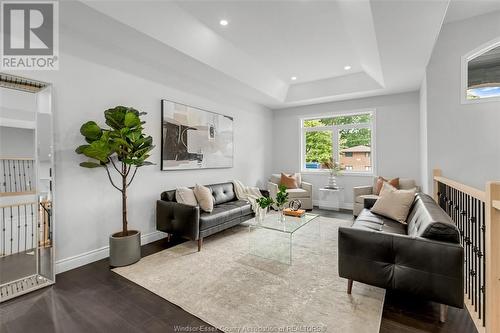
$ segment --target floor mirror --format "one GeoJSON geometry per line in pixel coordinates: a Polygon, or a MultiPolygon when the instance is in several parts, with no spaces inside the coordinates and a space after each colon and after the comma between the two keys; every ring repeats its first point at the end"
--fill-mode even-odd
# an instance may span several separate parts
{"type": "Polygon", "coordinates": [[[50,285],[55,282],[54,259],[54,203],[53,199],[54,183],[52,88],[50,84],[16,76],[0,73],[0,303],[34,290],[50,285]]]}

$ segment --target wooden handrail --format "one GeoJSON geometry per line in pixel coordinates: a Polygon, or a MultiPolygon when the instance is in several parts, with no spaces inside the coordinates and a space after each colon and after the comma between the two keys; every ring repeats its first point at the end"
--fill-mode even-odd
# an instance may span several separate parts
{"type": "Polygon", "coordinates": [[[29,195],[36,194],[36,191],[34,190],[29,190],[31,191],[13,192],[0,192],[0,197],[7,197],[16,196],[29,195]]]}
{"type": "Polygon", "coordinates": [[[434,176],[434,180],[454,188],[475,198],[484,202],[486,199],[486,194],[485,192],[475,188],[455,181],[441,176],[434,176]]]}
{"type": "Polygon", "coordinates": [[[29,157],[0,157],[0,160],[14,160],[19,161],[24,160],[29,161],[33,161],[36,159],[29,157]]]}
{"type": "Polygon", "coordinates": [[[28,202],[23,202],[14,204],[6,205],[0,205],[0,209],[4,208],[8,208],[13,207],[22,206],[34,204],[38,204],[38,202],[36,201],[32,201],[28,202]]]}
{"type": "MultiPolygon", "coordinates": [[[[443,177],[441,169],[433,169],[433,176],[434,190],[433,188],[434,199],[439,203],[443,195],[445,196],[445,203],[449,194],[438,193],[443,184],[455,191],[455,198],[458,197],[456,193],[462,193],[483,202],[485,214],[482,229],[484,233],[485,244],[484,245],[485,271],[484,270],[485,283],[483,292],[485,293],[485,305],[486,315],[485,326],[479,321],[475,315],[475,308],[466,297],[465,302],[478,331],[479,332],[493,333],[500,332],[500,304],[498,301],[500,298],[500,242],[498,241],[500,238],[500,181],[486,183],[483,191],[447,178],[443,177]]],[[[453,203],[455,208],[460,204],[460,194],[458,203],[453,203]]]]}

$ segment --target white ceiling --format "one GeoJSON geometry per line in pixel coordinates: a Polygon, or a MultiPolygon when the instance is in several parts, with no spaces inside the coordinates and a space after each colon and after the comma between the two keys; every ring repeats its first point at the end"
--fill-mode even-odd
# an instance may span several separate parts
{"type": "MultiPolygon", "coordinates": [[[[99,20],[99,39],[120,39],[134,38],[135,44],[120,43],[122,51],[129,48],[129,53],[152,60],[157,57],[156,69],[160,72],[169,66],[161,58],[161,54],[186,58],[175,66],[177,70],[206,83],[264,105],[274,108],[417,90],[421,82],[434,45],[444,20],[449,0],[395,0],[317,1],[309,0],[287,1],[227,1],[84,1],[91,17],[99,20]],[[223,27],[218,23],[223,18],[230,23],[223,27]],[[349,71],[343,70],[346,65],[353,67],[349,71]],[[107,17],[110,22],[102,23],[103,17],[107,17]],[[297,80],[290,80],[295,75],[297,80]]],[[[471,0],[467,1],[453,0],[446,21],[462,19],[466,15],[481,14],[492,10],[500,1],[471,0]]],[[[82,21],[81,34],[96,35],[88,24],[83,27],[82,7],[63,5],[61,9],[69,13],[61,18],[67,22],[68,29],[78,30],[76,21],[82,21]]]]}
{"type": "Polygon", "coordinates": [[[347,74],[343,67],[349,65],[353,68],[348,72],[357,72],[362,70],[358,57],[354,49],[343,20],[341,9],[336,1],[271,1],[267,2],[253,1],[177,1],[178,5],[192,16],[256,60],[263,66],[269,68],[282,80],[289,81],[292,76],[297,76],[296,83],[318,80],[347,74]],[[225,18],[230,24],[224,27],[219,24],[219,20],[225,18]]]}
{"type": "Polygon", "coordinates": [[[500,0],[451,0],[445,19],[445,23],[448,23],[484,14],[491,12],[500,10],[500,0]]]}

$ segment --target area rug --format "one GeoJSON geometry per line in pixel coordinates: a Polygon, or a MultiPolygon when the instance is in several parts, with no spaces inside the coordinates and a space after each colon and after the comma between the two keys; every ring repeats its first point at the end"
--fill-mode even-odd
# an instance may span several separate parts
{"type": "Polygon", "coordinates": [[[113,269],[117,273],[175,304],[210,324],[226,332],[310,332],[375,333],[379,331],[385,293],[382,289],[355,282],[351,296],[346,293],[347,281],[338,276],[337,261],[337,227],[350,225],[350,221],[323,217],[319,217],[297,231],[293,237],[292,265],[288,265],[249,254],[250,237],[255,237],[254,232],[259,232],[259,237],[268,238],[271,243],[278,233],[272,231],[251,229],[245,224],[240,225],[206,238],[201,252],[197,252],[196,242],[187,242],[146,257],[134,265],[113,269]]]}

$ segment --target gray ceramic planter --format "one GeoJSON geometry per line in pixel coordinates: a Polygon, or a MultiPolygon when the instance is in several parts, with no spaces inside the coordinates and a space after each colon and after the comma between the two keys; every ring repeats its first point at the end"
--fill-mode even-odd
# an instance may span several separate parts
{"type": "Polygon", "coordinates": [[[116,267],[125,266],[132,264],[140,260],[141,256],[140,239],[140,231],[130,230],[129,233],[134,233],[125,237],[117,237],[121,232],[111,235],[109,239],[110,253],[110,266],[116,267]]]}

